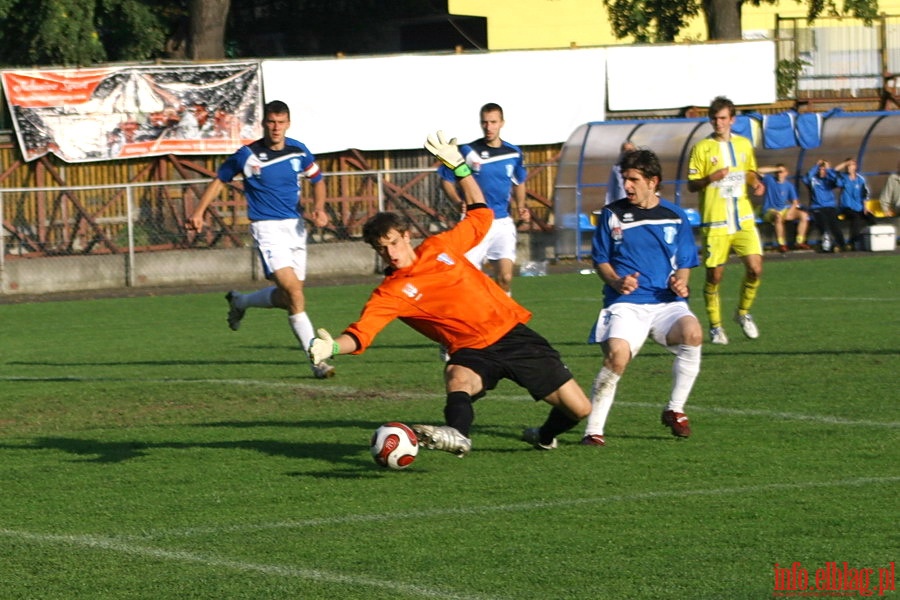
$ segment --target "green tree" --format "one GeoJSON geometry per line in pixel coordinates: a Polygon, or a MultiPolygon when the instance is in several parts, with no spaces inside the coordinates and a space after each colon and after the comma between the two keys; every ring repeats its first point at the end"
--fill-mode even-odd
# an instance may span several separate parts
{"type": "Polygon", "coordinates": [[[107,61],[138,61],[166,56],[166,44],[171,32],[176,30],[178,21],[186,18],[187,10],[183,0],[0,0],[0,64],[11,66],[60,65],[71,66],[85,66],[107,61]]]}
{"type": "MultiPolygon", "coordinates": [[[[741,21],[741,9],[744,4],[759,6],[763,4],[777,5],[778,0],[602,0],[609,11],[614,35],[620,39],[633,35],[638,42],[672,42],[690,19],[702,13],[706,19],[708,40],[734,40],[742,38],[741,21]]],[[[862,19],[868,23],[877,16],[878,10],[877,0],[844,0],[843,6],[839,7],[835,0],[805,0],[807,7],[807,17],[810,22],[821,16],[850,16],[862,19]]]]}

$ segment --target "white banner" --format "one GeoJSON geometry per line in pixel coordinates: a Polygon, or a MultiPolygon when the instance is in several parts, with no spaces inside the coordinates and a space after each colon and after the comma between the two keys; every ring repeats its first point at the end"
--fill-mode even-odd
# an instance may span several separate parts
{"type": "Polygon", "coordinates": [[[579,124],[605,118],[605,49],[568,49],[544,51],[524,51],[450,55],[413,55],[297,61],[270,60],[262,62],[265,100],[285,100],[292,110],[292,126],[289,135],[306,143],[315,154],[352,148],[362,150],[391,150],[421,148],[427,133],[440,129],[466,143],[482,136],[478,111],[484,103],[495,102],[503,106],[506,123],[501,136],[518,146],[562,143],[579,124]]]}
{"type": "Polygon", "coordinates": [[[737,105],[766,104],[775,102],[777,98],[775,43],[771,41],[746,41],[748,42],[609,47],[607,61],[609,111],[657,110],[696,106],[708,106],[716,96],[725,95],[737,105]]]}

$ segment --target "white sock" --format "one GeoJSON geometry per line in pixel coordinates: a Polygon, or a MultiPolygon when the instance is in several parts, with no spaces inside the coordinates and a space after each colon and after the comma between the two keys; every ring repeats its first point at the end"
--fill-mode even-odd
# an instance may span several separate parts
{"type": "Polygon", "coordinates": [[[603,366],[594,380],[591,399],[592,409],[586,424],[585,435],[603,435],[605,423],[612,405],[620,375],[603,366]]]}
{"type": "Polygon", "coordinates": [[[311,342],[315,335],[312,323],[305,311],[288,317],[290,325],[295,336],[304,351],[307,351],[311,342]]]}
{"type": "Polygon", "coordinates": [[[272,295],[276,289],[275,285],[246,294],[236,294],[234,302],[238,308],[245,309],[252,307],[261,308],[273,308],[272,295]]]}
{"type": "Polygon", "coordinates": [[[701,354],[701,346],[690,346],[682,344],[678,348],[672,370],[673,376],[673,385],[670,400],[666,409],[676,412],[683,413],[685,404],[700,370],[701,354]]]}

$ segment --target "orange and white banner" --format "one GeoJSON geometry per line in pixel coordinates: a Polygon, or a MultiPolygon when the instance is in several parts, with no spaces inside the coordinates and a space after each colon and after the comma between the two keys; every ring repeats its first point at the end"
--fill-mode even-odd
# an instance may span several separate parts
{"type": "Polygon", "coordinates": [[[68,162],[84,162],[168,154],[226,154],[262,136],[262,87],[259,63],[233,63],[208,65],[111,67],[107,68],[22,70],[3,71],[0,76],[23,157],[30,161],[50,152],[68,162]]]}

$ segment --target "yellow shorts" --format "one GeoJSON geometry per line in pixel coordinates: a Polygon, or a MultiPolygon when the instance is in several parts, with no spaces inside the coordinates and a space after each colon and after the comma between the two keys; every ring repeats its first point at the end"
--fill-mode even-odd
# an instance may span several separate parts
{"type": "Polygon", "coordinates": [[[763,216],[763,220],[768,223],[772,223],[776,220],[776,215],[780,214],[782,217],[782,219],[786,219],[786,216],[791,207],[788,207],[780,210],[774,209],[768,210],[763,216]]]}
{"type": "Polygon", "coordinates": [[[713,268],[726,264],[731,250],[739,257],[762,254],[762,246],[756,227],[752,226],[748,229],[741,230],[733,234],[713,232],[706,235],[704,242],[704,267],[713,268]]]}

